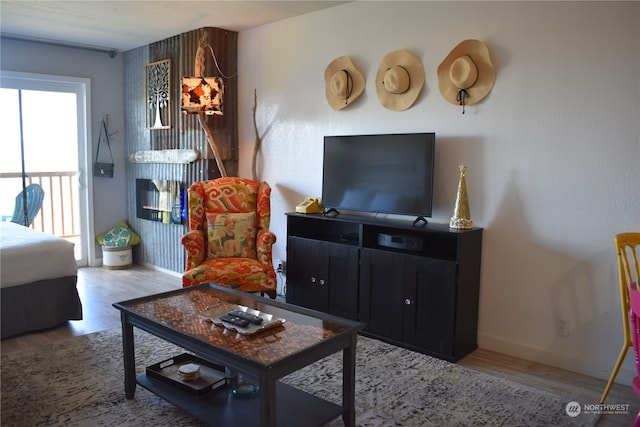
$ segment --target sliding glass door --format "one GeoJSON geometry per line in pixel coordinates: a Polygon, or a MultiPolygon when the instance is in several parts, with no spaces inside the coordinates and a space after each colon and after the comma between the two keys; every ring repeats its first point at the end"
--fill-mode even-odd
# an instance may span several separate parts
{"type": "Polygon", "coordinates": [[[3,154],[0,160],[0,212],[4,216],[13,214],[15,197],[23,188],[23,176],[25,184],[38,183],[44,188],[45,196],[42,209],[32,224],[32,228],[68,239],[75,243],[78,265],[87,265],[88,232],[90,219],[88,206],[90,195],[86,172],[90,163],[87,157],[87,100],[88,80],[64,77],[2,72],[0,93],[0,115],[2,123],[0,127],[0,150],[3,154]]]}

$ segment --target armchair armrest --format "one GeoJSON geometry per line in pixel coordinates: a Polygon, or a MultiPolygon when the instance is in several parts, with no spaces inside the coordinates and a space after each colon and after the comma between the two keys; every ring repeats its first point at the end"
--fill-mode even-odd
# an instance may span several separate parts
{"type": "Polygon", "coordinates": [[[262,229],[258,231],[256,241],[257,257],[260,262],[268,268],[273,269],[272,256],[272,246],[276,241],[276,237],[274,233],[267,230],[262,229]]]}
{"type": "Polygon", "coordinates": [[[201,264],[206,258],[205,235],[203,231],[199,230],[191,230],[184,234],[181,239],[181,243],[185,246],[186,254],[186,263],[185,270],[190,270],[201,264]]]}

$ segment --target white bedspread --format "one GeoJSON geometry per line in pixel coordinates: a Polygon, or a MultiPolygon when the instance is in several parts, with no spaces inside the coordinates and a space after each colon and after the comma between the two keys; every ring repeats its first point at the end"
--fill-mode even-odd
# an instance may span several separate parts
{"type": "Polygon", "coordinates": [[[76,275],[78,270],[74,254],[74,244],[64,239],[47,234],[10,222],[0,222],[0,287],[16,286],[41,280],[76,275]]]}

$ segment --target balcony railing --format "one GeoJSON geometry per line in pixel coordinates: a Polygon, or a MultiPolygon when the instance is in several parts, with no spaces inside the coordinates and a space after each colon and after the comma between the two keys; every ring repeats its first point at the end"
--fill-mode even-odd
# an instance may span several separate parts
{"type": "MultiPolygon", "coordinates": [[[[26,180],[26,184],[36,183],[42,185],[45,195],[42,207],[32,224],[31,228],[60,237],[71,239],[79,237],[80,227],[79,217],[77,213],[79,197],[78,181],[76,172],[29,172],[26,180]]],[[[2,197],[0,207],[2,215],[12,215],[15,204],[15,198],[22,190],[22,173],[0,173],[0,193],[2,197]]]]}

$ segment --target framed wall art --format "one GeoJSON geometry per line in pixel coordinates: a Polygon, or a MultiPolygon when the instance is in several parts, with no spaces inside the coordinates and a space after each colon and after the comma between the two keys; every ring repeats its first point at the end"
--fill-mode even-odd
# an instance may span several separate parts
{"type": "Polygon", "coordinates": [[[171,91],[170,78],[171,60],[168,59],[150,63],[145,66],[145,92],[146,114],[146,128],[151,130],[162,129],[168,129],[171,127],[170,118],[170,97],[171,91]]]}

